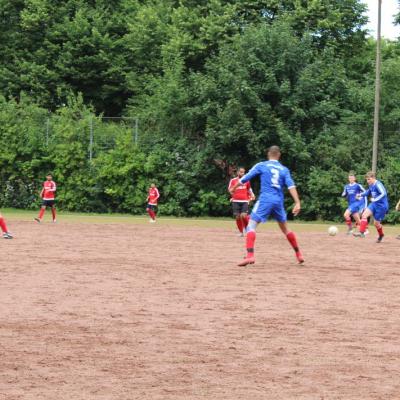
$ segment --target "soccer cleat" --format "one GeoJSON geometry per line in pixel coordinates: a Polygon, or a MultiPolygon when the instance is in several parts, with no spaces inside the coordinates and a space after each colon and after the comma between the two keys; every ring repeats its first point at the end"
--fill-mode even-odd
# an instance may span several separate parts
{"type": "Polygon", "coordinates": [[[304,258],[300,251],[296,252],[296,257],[299,264],[301,264],[305,262],[304,258]]]}
{"type": "Polygon", "coordinates": [[[400,240],[400,236],[399,234],[396,238],[396,239],[400,240]]]}
{"type": "Polygon", "coordinates": [[[237,236],[240,237],[244,237],[244,233],[242,232],[240,233],[238,233],[237,236]]]}
{"type": "Polygon", "coordinates": [[[152,219],[151,219],[150,218],[149,223],[154,223],[157,221],[152,219]]]}
{"type": "Polygon", "coordinates": [[[34,218],[34,219],[36,222],[41,223],[41,220],[38,218],[34,218]]]}
{"type": "Polygon", "coordinates": [[[4,232],[3,234],[3,238],[6,239],[11,239],[14,237],[8,232],[4,232]]]}
{"type": "Polygon", "coordinates": [[[353,233],[353,229],[351,228],[350,227],[347,231],[347,235],[351,235],[353,233]]]}
{"type": "Polygon", "coordinates": [[[252,257],[245,257],[242,261],[237,264],[239,266],[247,266],[249,264],[254,264],[255,262],[255,258],[254,256],[252,257]]]}
{"type": "Polygon", "coordinates": [[[376,243],[381,243],[384,237],[384,235],[379,235],[376,241],[376,243]]]}
{"type": "Polygon", "coordinates": [[[352,234],[354,235],[352,236],[356,237],[365,238],[365,234],[361,232],[356,232],[352,234]]]}
{"type": "Polygon", "coordinates": [[[367,228],[366,231],[365,230],[364,234],[367,235],[369,234],[369,230],[367,228]]]}
{"type": "Polygon", "coordinates": [[[54,220],[53,218],[52,223],[56,223],[57,222],[55,218],[54,220]]]}

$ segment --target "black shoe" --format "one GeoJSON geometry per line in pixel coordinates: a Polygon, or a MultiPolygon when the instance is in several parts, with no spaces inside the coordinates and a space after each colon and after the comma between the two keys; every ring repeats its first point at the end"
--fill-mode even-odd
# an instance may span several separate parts
{"type": "Polygon", "coordinates": [[[381,235],[377,238],[376,243],[381,243],[384,237],[384,235],[381,235]]]}
{"type": "Polygon", "coordinates": [[[3,238],[6,239],[11,239],[14,237],[8,232],[4,232],[3,234],[3,238]]]}
{"type": "Polygon", "coordinates": [[[41,223],[41,220],[38,218],[34,218],[34,219],[36,222],[41,223]]]}

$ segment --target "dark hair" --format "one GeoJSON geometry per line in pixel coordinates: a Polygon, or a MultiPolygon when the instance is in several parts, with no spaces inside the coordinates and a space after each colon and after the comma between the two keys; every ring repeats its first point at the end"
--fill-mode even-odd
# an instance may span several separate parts
{"type": "Polygon", "coordinates": [[[54,176],[50,173],[49,172],[46,176],[46,177],[49,176],[53,177],[54,176]]]}

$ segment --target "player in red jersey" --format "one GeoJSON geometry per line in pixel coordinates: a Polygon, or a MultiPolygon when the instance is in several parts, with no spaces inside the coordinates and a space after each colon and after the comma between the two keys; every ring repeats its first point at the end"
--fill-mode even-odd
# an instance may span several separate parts
{"type": "Polygon", "coordinates": [[[1,213],[0,214],[0,227],[3,233],[3,238],[6,239],[12,239],[13,237],[8,230],[4,219],[1,213]]]}
{"type": "Polygon", "coordinates": [[[148,191],[148,195],[146,201],[147,201],[147,205],[146,210],[150,217],[150,221],[148,222],[152,223],[156,222],[156,216],[157,210],[158,200],[160,196],[159,192],[154,183],[152,183],[148,191]]]}
{"type": "MultiPolygon", "coordinates": [[[[245,184],[239,184],[235,190],[231,195],[231,199],[233,214],[236,219],[236,223],[241,236],[244,236],[244,232],[248,224],[249,219],[248,216],[249,201],[255,200],[254,194],[251,188],[250,182],[246,182],[245,184]]],[[[244,176],[246,171],[243,167],[239,167],[236,177],[230,180],[228,187],[229,192],[233,186],[237,185],[240,179],[244,176]]]]}
{"type": "Polygon", "coordinates": [[[55,195],[55,193],[57,188],[56,185],[51,174],[46,175],[46,180],[43,184],[43,187],[41,191],[40,196],[42,199],[42,205],[38,217],[33,219],[39,223],[41,223],[43,217],[47,207],[51,207],[52,215],[52,220],[54,224],[56,221],[55,195]]]}

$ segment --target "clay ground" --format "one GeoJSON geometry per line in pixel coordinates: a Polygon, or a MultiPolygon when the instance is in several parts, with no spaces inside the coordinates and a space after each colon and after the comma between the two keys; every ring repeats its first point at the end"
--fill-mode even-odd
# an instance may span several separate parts
{"type": "Polygon", "coordinates": [[[167,220],[151,225],[143,222],[119,223],[61,222],[55,225],[13,220],[9,222],[16,237],[13,241],[0,240],[0,400],[29,399],[179,400],[206,399],[210,400],[305,399],[400,399],[400,244],[393,229],[381,246],[374,243],[375,233],[363,240],[344,236],[329,237],[323,229],[296,227],[307,265],[298,266],[286,240],[269,226],[263,228],[257,238],[257,265],[245,268],[234,266],[243,255],[243,239],[236,237],[232,222],[209,225],[176,224],[167,220]]]}

